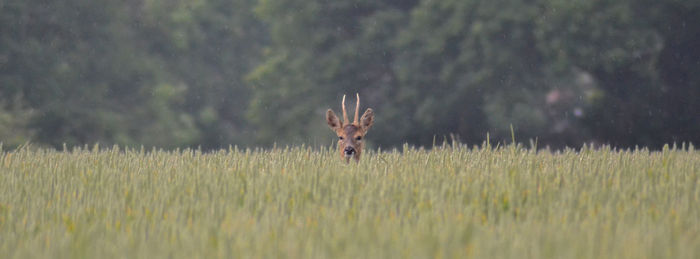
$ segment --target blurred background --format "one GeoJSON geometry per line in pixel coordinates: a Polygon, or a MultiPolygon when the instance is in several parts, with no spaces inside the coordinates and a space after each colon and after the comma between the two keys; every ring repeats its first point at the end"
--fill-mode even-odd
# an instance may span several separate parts
{"type": "Polygon", "coordinates": [[[511,124],[519,141],[537,140],[538,146],[579,147],[584,143],[611,144],[620,147],[644,146],[658,148],[665,143],[700,142],[700,0],[516,0],[502,1],[458,0],[365,0],[343,1],[321,0],[4,0],[0,2],[0,139],[6,149],[28,142],[38,146],[56,147],[100,143],[164,148],[185,147],[272,146],[305,143],[312,146],[329,145],[337,138],[325,125],[325,110],[331,108],[339,113],[342,94],[349,94],[348,109],[354,109],[354,93],[360,93],[363,108],[374,107],[376,121],[368,136],[371,147],[389,148],[405,143],[428,146],[453,134],[467,144],[480,144],[489,132],[492,141],[511,140],[511,124]]]}

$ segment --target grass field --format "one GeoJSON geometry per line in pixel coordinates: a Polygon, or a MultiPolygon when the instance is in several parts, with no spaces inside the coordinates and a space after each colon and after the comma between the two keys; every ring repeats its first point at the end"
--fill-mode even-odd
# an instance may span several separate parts
{"type": "Polygon", "coordinates": [[[361,163],[344,164],[333,150],[302,147],[252,151],[232,149],[205,153],[195,150],[161,151],[88,148],[65,151],[29,148],[0,152],[0,258],[201,258],[224,257],[234,258],[265,257],[314,258],[700,258],[700,152],[692,147],[665,148],[656,152],[645,150],[621,151],[608,148],[573,150],[558,152],[538,151],[511,145],[502,147],[447,145],[429,150],[407,147],[392,151],[366,151],[361,163]]]}

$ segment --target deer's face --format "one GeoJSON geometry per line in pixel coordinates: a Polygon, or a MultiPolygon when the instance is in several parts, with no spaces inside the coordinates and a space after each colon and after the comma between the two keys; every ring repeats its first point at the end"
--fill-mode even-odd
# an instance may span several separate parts
{"type": "Polygon", "coordinates": [[[340,130],[336,131],[336,133],[338,136],[338,148],[341,153],[341,156],[348,160],[353,157],[358,162],[364,146],[363,143],[364,132],[361,131],[359,127],[351,124],[346,126],[340,130]]]}
{"type": "Polygon", "coordinates": [[[374,117],[372,108],[368,108],[358,122],[357,116],[359,108],[359,95],[355,115],[355,119],[353,123],[348,123],[347,116],[345,111],[344,98],[343,99],[343,113],[345,121],[342,124],[338,118],[331,109],[327,110],[326,119],[329,126],[338,135],[338,147],[340,155],[347,162],[353,157],[355,161],[359,161],[364,145],[364,137],[371,126],[372,126],[374,117]]]}

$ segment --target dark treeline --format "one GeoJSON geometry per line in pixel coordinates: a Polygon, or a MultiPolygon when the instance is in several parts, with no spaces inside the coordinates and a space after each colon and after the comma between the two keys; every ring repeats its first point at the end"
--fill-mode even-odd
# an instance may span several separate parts
{"type": "Polygon", "coordinates": [[[466,143],[482,143],[488,131],[493,139],[510,139],[512,125],[518,140],[537,139],[540,146],[579,146],[586,141],[623,147],[644,146],[655,148],[669,142],[700,142],[700,0],[522,0],[500,1],[458,0],[365,0],[343,1],[309,0],[139,0],[117,1],[74,0],[10,0],[0,2],[0,142],[11,147],[27,142],[49,146],[90,144],[171,147],[200,146],[207,149],[236,145],[307,144],[316,146],[331,144],[334,138],[323,117],[328,107],[338,111],[342,94],[349,94],[349,108],[354,110],[354,93],[360,93],[363,108],[374,107],[377,121],[367,137],[373,146],[389,147],[404,143],[427,145],[453,133],[466,143]]]}

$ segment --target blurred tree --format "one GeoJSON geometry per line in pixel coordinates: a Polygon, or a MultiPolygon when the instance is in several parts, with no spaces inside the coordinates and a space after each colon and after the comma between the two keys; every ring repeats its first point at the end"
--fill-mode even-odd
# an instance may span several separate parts
{"type": "MultiPolygon", "coordinates": [[[[257,141],[264,144],[310,142],[316,144],[327,144],[332,135],[328,130],[324,118],[325,110],[330,107],[338,112],[340,99],[343,93],[349,94],[349,109],[354,109],[354,94],[360,92],[363,110],[368,107],[375,107],[388,100],[388,96],[396,87],[396,79],[391,68],[393,57],[389,42],[405,18],[405,11],[413,5],[413,1],[263,1],[258,4],[257,11],[270,28],[271,46],[266,52],[265,62],[249,75],[253,93],[248,117],[257,129],[257,141]]],[[[384,116],[379,113],[375,127],[392,127],[382,123],[384,116]]],[[[385,136],[371,138],[380,139],[385,136]]]]}
{"type": "MultiPolygon", "coordinates": [[[[649,6],[638,11],[638,15],[649,19],[654,29],[662,37],[662,45],[657,59],[652,64],[658,71],[658,78],[661,82],[655,93],[660,93],[654,101],[652,109],[648,111],[654,118],[652,124],[654,131],[644,137],[644,143],[640,140],[634,140],[635,143],[623,143],[630,145],[653,145],[660,148],[663,143],[690,141],[696,144],[700,143],[700,72],[700,50],[697,46],[700,40],[700,1],[669,0],[671,1],[646,1],[643,6],[649,6]]],[[[636,11],[640,6],[634,6],[636,11]]]]}
{"type": "Polygon", "coordinates": [[[13,99],[0,99],[0,138],[3,148],[13,148],[30,141],[34,133],[28,126],[28,121],[33,114],[33,110],[22,104],[23,100],[18,96],[13,99]]]}
{"type": "Polygon", "coordinates": [[[398,137],[409,138],[420,144],[429,144],[434,134],[443,135],[456,132],[466,142],[481,142],[488,130],[496,138],[510,138],[510,124],[514,126],[521,139],[533,138],[545,130],[547,126],[540,101],[547,82],[542,69],[542,54],[536,49],[533,18],[538,14],[538,6],[529,1],[517,1],[499,2],[450,0],[446,1],[424,1],[412,11],[410,21],[396,41],[399,52],[395,65],[401,84],[397,97],[401,104],[400,113],[408,114],[409,121],[403,131],[398,133],[398,137]]]}
{"type": "Polygon", "coordinates": [[[130,144],[167,145],[174,135],[194,131],[169,114],[156,112],[159,107],[150,106],[153,89],[160,76],[157,60],[150,59],[143,51],[131,28],[132,14],[131,6],[119,3],[74,0],[70,1],[10,1],[2,5],[2,28],[0,81],[6,86],[1,89],[3,96],[22,96],[25,104],[35,111],[29,119],[29,128],[36,130],[35,141],[59,146],[63,143],[78,144],[99,142],[130,144]],[[137,133],[148,129],[160,127],[162,122],[174,122],[176,127],[160,133],[166,141],[142,142],[151,139],[137,133]]]}
{"type": "Polygon", "coordinates": [[[140,37],[149,40],[148,49],[164,62],[165,68],[170,74],[169,80],[176,82],[183,87],[183,102],[175,108],[181,112],[190,116],[201,135],[192,142],[206,148],[213,148],[225,146],[229,144],[248,144],[251,133],[247,125],[245,114],[250,96],[249,89],[243,78],[256,66],[261,55],[260,51],[267,38],[266,30],[251,11],[257,1],[251,0],[208,0],[206,1],[155,1],[147,2],[143,9],[145,14],[140,37]]]}
{"type": "Polygon", "coordinates": [[[328,136],[322,119],[325,107],[337,108],[338,94],[359,92],[370,100],[364,104],[377,108],[377,123],[373,130],[373,141],[380,145],[392,145],[406,141],[417,144],[429,145],[434,137],[456,133],[469,142],[479,142],[488,130],[500,136],[510,136],[510,125],[514,123],[522,138],[534,137],[548,128],[542,102],[546,86],[541,53],[535,48],[534,21],[539,9],[528,1],[512,1],[507,4],[478,1],[430,1],[396,4],[358,1],[347,3],[277,1],[261,3],[259,9],[270,24],[273,43],[268,59],[251,77],[255,83],[254,98],[249,112],[251,119],[262,131],[259,136],[264,140],[301,138],[317,135],[328,136]]]}
{"type": "Polygon", "coordinates": [[[675,141],[699,141],[698,113],[700,97],[697,77],[693,79],[690,71],[700,68],[700,52],[691,46],[700,40],[697,14],[700,10],[697,1],[650,1],[644,4],[637,1],[552,1],[546,1],[543,14],[538,19],[538,46],[548,57],[549,69],[563,77],[576,71],[590,74],[599,91],[586,97],[590,105],[583,126],[589,130],[597,141],[623,146],[643,145],[660,147],[664,143],[675,141]]]}
{"type": "Polygon", "coordinates": [[[1,96],[20,96],[24,104],[33,110],[26,127],[33,130],[32,140],[57,146],[66,143],[70,145],[96,142],[167,147],[188,145],[223,146],[236,141],[243,141],[243,112],[247,104],[247,88],[243,86],[242,77],[255,63],[256,52],[264,33],[251,12],[253,1],[138,1],[114,2],[75,0],[57,1],[9,1],[1,4],[0,67],[1,96]]]}
{"type": "Polygon", "coordinates": [[[265,62],[250,77],[255,84],[249,117],[260,130],[259,139],[267,142],[294,139],[298,140],[324,134],[322,120],[324,107],[335,108],[341,94],[359,91],[377,110],[377,123],[372,134],[377,145],[393,145],[406,142],[428,146],[434,137],[455,133],[468,142],[480,142],[487,131],[496,139],[510,139],[510,125],[514,126],[519,140],[537,138],[543,143],[557,147],[576,146],[590,140],[623,146],[642,145],[657,146],[669,141],[698,140],[697,129],[698,82],[691,71],[699,65],[698,51],[688,47],[697,42],[697,4],[683,1],[649,2],[643,5],[635,1],[599,1],[527,0],[502,2],[445,0],[401,3],[355,1],[339,3],[320,1],[262,1],[258,9],[271,28],[272,43],[265,62]]]}
{"type": "Polygon", "coordinates": [[[94,143],[171,147],[200,145],[207,149],[236,144],[308,143],[314,146],[334,142],[323,118],[327,107],[338,111],[342,94],[349,94],[348,109],[353,109],[354,93],[360,93],[363,108],[375,107],[376,121],[369,138],[374,146],[391,146],[406,142],[429,146],[434,139],[455,133],[468,143],[480,143],[487,131],[495,139],[509,139],[512,124],[520,141],[538,137],[540,143],[557,147],[578,145],[589,140],[623,146],[642,145],[656,147],[672,141],[700,141],[700,74],[700,51],[696,46],[700,39],[700,1],[548,0],[481,1],[477,0],[410,1],[240,0],[140,0],[118,1],[58,0],[0,1],[0,141],[13,146],[28,140],[55,146],[94,143]]]}

